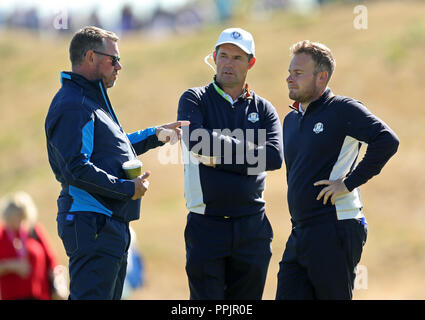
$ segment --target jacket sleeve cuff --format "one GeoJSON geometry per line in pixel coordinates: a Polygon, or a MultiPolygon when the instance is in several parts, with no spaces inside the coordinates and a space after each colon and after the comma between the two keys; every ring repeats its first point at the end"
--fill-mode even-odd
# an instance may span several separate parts
{"type": "Polygon", "coordinates": [[[352,178],[350,177],[352,176],[348,177],[344,180],[344,183],[348,191],[350,192],[355,189],[355,188],[359,186],[360,185],[356,185],[355,180],[354,182],[352,178]]]}
{"type": "Polygon", "coordinates": [[[123,189],[123,193],[125,193],[127,195],[128,199],[131,199],[133,196],[135,192],[135,184],[133,181],[125,179],[120,179],[121,184],[122,182],[123,189]]]}

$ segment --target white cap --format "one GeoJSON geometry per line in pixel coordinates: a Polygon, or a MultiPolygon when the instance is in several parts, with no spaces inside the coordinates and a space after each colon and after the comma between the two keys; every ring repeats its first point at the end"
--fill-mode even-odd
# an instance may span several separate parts
{"type": "Polygon", "coordinates": [[[253,37],[250,33],[240,28],[228,28],[223,31],[220,36],[216,44],[216,47],[223,44],[228,43],[236,45],[248,54],[255,56],[255,45],[253,37]]]}

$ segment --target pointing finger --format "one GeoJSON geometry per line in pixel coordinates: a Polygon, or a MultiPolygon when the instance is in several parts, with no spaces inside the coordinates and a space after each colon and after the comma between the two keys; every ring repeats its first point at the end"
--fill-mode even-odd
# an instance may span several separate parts
{"type": "Polygon", "coordinates": [[[166,127],[170,129],[174,129],[182,126],[188,126],[190,123],[190,121],[183,120],[181,121],[177,121],[166,125],[166,127]]]}

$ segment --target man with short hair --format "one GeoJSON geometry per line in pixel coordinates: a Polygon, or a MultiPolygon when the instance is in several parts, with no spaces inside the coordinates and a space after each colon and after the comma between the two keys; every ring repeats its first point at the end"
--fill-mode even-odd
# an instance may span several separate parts
{"type": "Polygon", "coordinates": [[[334,95],[327,86],[335,67],[335,61],[329,48],[322,44],[305,40],[294,44],[291,48],[292,57],[287,80],[290,98],[295,101],[291,107],[292,111],[286,115],[283,125],[284,155],[288,187],[287,196],[292,225],[292,230],[285,248],[279,270],[276,299],[352,299],[356,269],[367,237],[367,225],[358,187],[379,173],[388,160],[396,153],[399,143],[397,136],[386,124],[374,115],[360,102],[348,97],[334,95]],[[356,167],[355,165],[362,142],[368,144],[366,154],[356,167]]]}
{"type": "Polygon", "coordinates": [[[85,27],[77,32],[72,39],[69,50],[72,67],[72,72],[61,72],[62,86],[53,99],[45,123],[45,128],[49,161],[56,178],[61,184],[62,188],[58,201],[58,233],[62,240],[69,259],[70,285],[70,299],[120,299],[126,274],[127,254],[130,241],[129,221],[139,219],[141,197],[147,192],[149,171],[132,180],[126,178],[122,165],[126,161],[136,159],[138,155],[169,141],[171,136],[180,136],[182,122],[176,122],[127,134],[122,129],[107,94],[107,89],[113,87],[122,67],[117,43],[118,38],[114,33],[95,27],[85,27]]]}
{"type": "Polygon", "coordinates": [[[178,109],[178,119],[191,120],[188,132],[184,131],[182,142],[183,154],[185,158],[185,189],[186,205],[189,212],[185,232],[186,254],[186,271],[188,276],[191,299],[261,299],[271,254],[272,229],[265,213],[265,201],[263,197],[265,186],[266,171],[280,169],[283,160],[282,149],[281,124],[276,111],[271,103],[250,90],[246,82],[247,73],[255,63],[255,47],[252,35],[241,28],[229,28],[222,32],[216,44],[213,55],[217,70],[213,82],[206,86],[189,89],[180,98],[178,109]]]}

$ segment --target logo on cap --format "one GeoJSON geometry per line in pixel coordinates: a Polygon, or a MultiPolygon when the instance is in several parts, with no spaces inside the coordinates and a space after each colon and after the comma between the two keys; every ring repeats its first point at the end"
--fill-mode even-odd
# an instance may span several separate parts
{"type": "Polygon", "coordinates": [[[241,34],[239,32],[235,31],[231,33],[232,38],[234,38],[236,40],[241,38],[241,34]]]}

